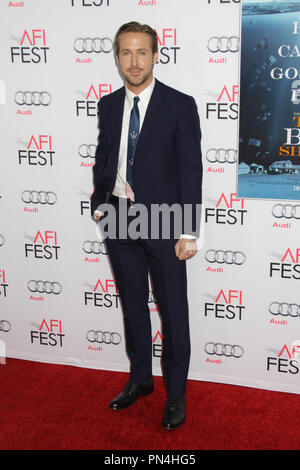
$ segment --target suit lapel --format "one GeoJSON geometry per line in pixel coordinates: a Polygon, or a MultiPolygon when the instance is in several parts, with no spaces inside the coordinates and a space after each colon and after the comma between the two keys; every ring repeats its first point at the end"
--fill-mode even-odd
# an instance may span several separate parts
{"type": "MultiPolygon", "coordinates": [[[[140,133],[135,155],[135,160],[138,156],[139,150],[151,132],[151,129],[157,121],[157,117],[159,113],[161,98],[163,93],[162,88],[162,84],[155,78],[155,85],[150,99],[144,119],[143,125],[140,133]]],[[[119,152],[122,128],[124,106],[125,94],[125,87],[122,87],[116,98],[111,114],[111,126],[113,133],[113,138],[112,140],[115,144],[113,148],[114,157],[115,157],[117,163],[119,152]]]]}
{"type": "Polygon", "coordinates": [[[144,139],[148,136],[151,129],[157,121],[157,116],[160,111],[160,107],[162,92],[162,87],[160,82],[155,78],[155,84],[147,109],[144,119],[143,125],[139,137],[138,146],[142,145],[144,139]]]}
{"type": "Polygon", "coordinates": [[[111,120],[111,126],[113,130],[113,137],[112,141],[115,142],[118,147],[119,147],[120,142],[121,138],[122,124],[123,118],[124,104],[125,96],[125,87],[121,87],[119,94],[116,97],[115,104],[113,107],[111,115],[112,119],[111,120]]]}
{"type": "Polygon", "coordinates": [[[151,136],[151,130],[155,125],[157,121],[160,111],[161,97],[162,99],[163,92],[161,83],[155,78],[155,85],[147,108],[139,138],[134,158],[135,162],[139,157],[140,152],[143,146],[143,143],[148,141],[148,137],[151,136]]]}

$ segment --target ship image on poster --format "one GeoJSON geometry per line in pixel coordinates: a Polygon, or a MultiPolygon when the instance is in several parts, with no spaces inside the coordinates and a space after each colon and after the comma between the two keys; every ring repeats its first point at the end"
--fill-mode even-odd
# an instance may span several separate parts
{"type": "Polygon", "coordinates": [[[245,198],[300,200],[300,1],[258,1],[242,0],[241,31],[240,82],[239,160],[238,169],[238,196],[245,198]]]}

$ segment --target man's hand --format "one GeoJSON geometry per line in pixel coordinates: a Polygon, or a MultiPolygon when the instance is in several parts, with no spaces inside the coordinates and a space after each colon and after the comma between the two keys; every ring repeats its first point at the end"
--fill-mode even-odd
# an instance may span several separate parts
{"type": "Polygon", "coordinates": [[[197,243],[196,239],[190,239],[182,238],[177,241],[177,242],[175,246],[175,252],[177,257],[181,260],[186,260],[191,258],[196,254],[198,250],[197,247],[197,243]]]}

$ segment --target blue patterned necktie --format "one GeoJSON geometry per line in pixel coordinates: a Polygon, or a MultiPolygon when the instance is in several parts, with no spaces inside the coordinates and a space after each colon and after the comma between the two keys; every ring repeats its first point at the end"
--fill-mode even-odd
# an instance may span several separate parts
{"type": "Polygon", "coordinates": [[[126,194],[133,202],[134,200],[133,174],[133,166],[135,153],[138,140],[139,136],[140,124],[140,118],[139,114],[138,105],[139,98],[137,95],[134,99],[134,103],[131,111],[129,127],[128,138],[127,162],[126,181],[126,194]]]}

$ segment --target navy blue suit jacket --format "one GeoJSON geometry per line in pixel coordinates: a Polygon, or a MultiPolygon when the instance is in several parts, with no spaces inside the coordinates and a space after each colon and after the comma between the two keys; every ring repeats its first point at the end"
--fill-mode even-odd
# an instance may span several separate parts
{"type": "MultiPolygon", "coordinates": [[[[134,159],[133,175],[135,202],[145,204],[148,208],[152,204],[173,203],[188,204],[192,205],[193,231],[198,237],[201,224],[197,223],[196,211],[201,211],[199,206],[202,201],[202,163],[200,142],[201,138],[200,124],[196,104],[193,98],[162,83],[156,79],[154,88],[148,106],[139,138],[134,159]]],[[[91,210],[92,216],[100,203],[108,202],[114,187],[117,173],[125,94],[125,86],[110,94],[103,97],[98,103],[99,135],[93,174],[94,191],[91,197],[91,210]]]]}

